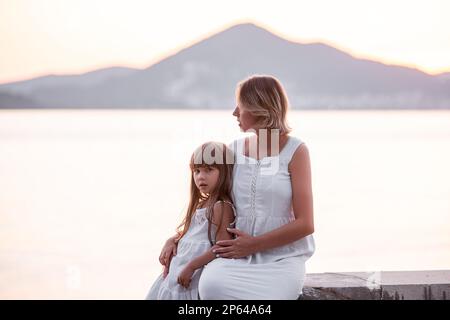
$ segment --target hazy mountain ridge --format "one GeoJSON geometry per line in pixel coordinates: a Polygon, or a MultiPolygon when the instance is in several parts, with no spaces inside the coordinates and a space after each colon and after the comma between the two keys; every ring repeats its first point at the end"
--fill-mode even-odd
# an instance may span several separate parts
{"type": "Polygon", "coordinates": [[[230,108],[234,103],[234,90],[238,81],[252,74],[271,74],[277,76],[285,85],[291,104],[295,108],[328,108],[332,109],[347,108],[450,108],[450,83],[446,74],[432,76],[415,69],[399,66],[392,66],[364,59],[358,59],[342,51],[321,43],[302,44],[286,40],[252,24],[240,24],[207,38],[145,69],[114,68],[99,70],[82,75],[63,78],[52,78],[44,77],[12,84],[0,85],[0,89],[27,94],[29,98],[46,107],[55,108],[75,107],[83,108],[230,108]]]}
{"type": "Polygon", "coordinates": [[[16,93],[4,92],[0,91],[0,109],[4,109],[8,108],[9,109],[14,108],[12,109],[19,108],[40,108],[43,106],[41,106],[35,101],[34,101],[26,96],[21,95],[16,93]]]}

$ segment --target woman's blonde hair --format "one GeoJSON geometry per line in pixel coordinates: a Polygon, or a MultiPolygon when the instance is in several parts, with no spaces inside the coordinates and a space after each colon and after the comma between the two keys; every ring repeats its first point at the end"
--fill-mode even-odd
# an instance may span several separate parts
{"type": "Polygon", "coordinates": [[[260,128],[275,129],[279,129],[281,134],[288,134],[291,130],[287,122],[287,113],[289,105],[287,95],[280,81],[276,77],[265,75],[254,75],[238,83],[236,90],[236,95],[237,99],[250,113],[257,118],[257,126],[260,128]]]}
{"type": "MultiPolygon", "coordinates": [[[[214,204],[218,201],[226,201],[231,202],[232,179],[232,175],[234,163],[234,153],[223,143],[210,141],[202,144],[195,150],[191,156],[189,167],[191,171],[190,192],[190,198],[187,210],[182,222],[177,229],[178,239],[181,239],[187,232],[191,223],[192,218],[200,203],[209,200],[209,206],[207,207],[208,229],[208,237],[212,245],[215,243],[215,239],[212,239],[212,232],[211,232],[213,208],[214,204]],[[219,179],[214,190],[207,196],[201,193],[195,184],[193,171],[201,167],[213,167],[219,169],[219,179]]],[[[220,227],[221,217],[218,217],[219,225],[216,226],[217,231],[220,227]]]]}

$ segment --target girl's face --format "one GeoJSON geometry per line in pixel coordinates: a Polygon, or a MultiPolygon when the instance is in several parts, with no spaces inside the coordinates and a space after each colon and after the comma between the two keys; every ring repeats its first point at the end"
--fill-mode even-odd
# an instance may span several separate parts
{"type": "Polygon", "coordinates": [[[202,167],[193,169],[193,175],[194,181],[197,187],[201,193],[206,194],[210,194],[215,188],[218,182],[219,178],[219,171],[217,168],[210,166],[202,167]]]}
{"type": "Polygon", "coordinates": [[[237,105],[233,112],[233,116],[235,116],[236,117],[239,124],[240,129],[244,132],[245,132],[250,129],[256,129],[255,125],[257,121],[256,117],[254,116],[247,110],[238,102],[237,101],[237,105]]]}

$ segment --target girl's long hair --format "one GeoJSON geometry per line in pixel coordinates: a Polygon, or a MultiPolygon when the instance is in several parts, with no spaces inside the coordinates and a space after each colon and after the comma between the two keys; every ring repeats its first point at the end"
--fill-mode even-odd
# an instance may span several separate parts
{"type": "MultiPolygon", "coordinates": [[[[225,201],[231,201],[232,175],[234,160],[234,154],[225,144],[218,142],[206,142],[197,148],[192,155],[190,161],[191,178],[190,185],[190,198],[187,210],[182,222],[177,229],[178,239],[181,239],[187,232],[194,214],[201,202],[208,201],[207,213],[206,216],[208,220],[208,237],[212,245],[215,243],[215,237],[213,241],[211,234],[213,207],[216,202],[220,200],[225,201]],[[194,170],[201,167],[213,167],[219,169],[219,179],[214,190],[208,195],[202,194],[195,184],[194,177],[194,170]]],[[[217,231],[220,227],[221,216],[219,217],[219,225],[215,226],[217,231]]]]}

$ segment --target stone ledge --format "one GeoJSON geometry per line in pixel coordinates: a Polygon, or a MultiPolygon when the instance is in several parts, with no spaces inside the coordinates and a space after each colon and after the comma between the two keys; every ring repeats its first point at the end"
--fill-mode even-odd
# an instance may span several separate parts
{"type": "Polygon", "coordinates": [[[434,270],[432,271],[395,271],[361,272],[323,273],[311,274],[307,274],[303,290],[303,294],[298,298],[302,300],[446,300],[450,299],[450,270],[434,270]]]}

